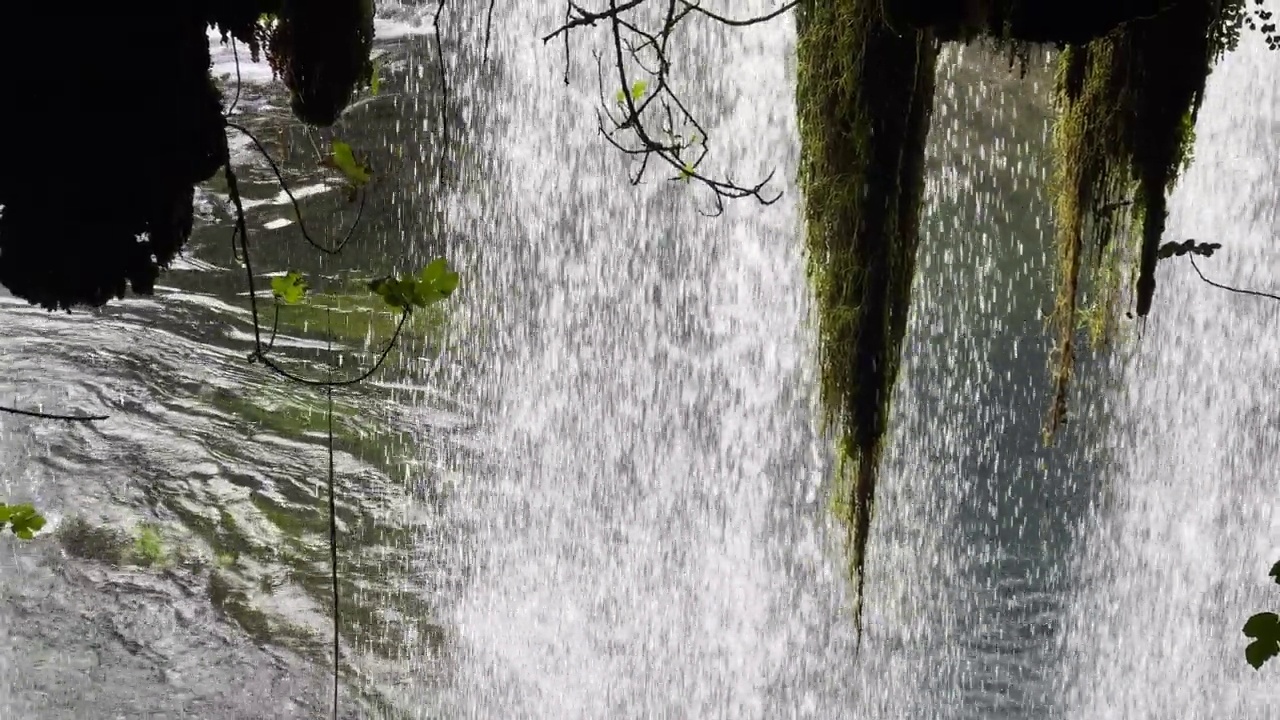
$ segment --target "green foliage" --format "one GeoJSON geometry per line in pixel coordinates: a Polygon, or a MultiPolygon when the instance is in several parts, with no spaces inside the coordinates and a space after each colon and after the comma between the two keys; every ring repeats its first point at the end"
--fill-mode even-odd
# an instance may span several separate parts
{"type": "MultiPolygon", "coordinates": [[[[1254,615],[1248,619],[1242,629],[1243,635],[1254,640],[1245,649],[1246,661],[1257,670],[1269,660],[1280,654],[1280,616],[1272,612],[1263,612],[1254,615]]],[[[1280,585],[1280,562],[1276,562],[1267,575],[1280,585]]]]}
{"type": "Polygon", "coordinates": [[[358,162],[350,145],[342,141],[334,140],[332,144],[331,155],[321,163],[327,167],[339,171],[353,188],[359,188],[365,186],[371,180],[371,169],[365,164],[358,162]]]}
{"type": "Polygon", "coordinates": [[[389,276],[372,281],[369,285],[370,290],[381,297],[388,306],[408,312],[416,308],[424,308],[448,298],[457,287],[459,280],[458,274],[451,270],[446,259],[438,257],[416,275],[405,274],[398,277],[389,276]]]}
{"type": "MultiPolygon", "coordinates": [[[[648,85],[647,81],[643,80],[637,80],[632,85],[629,93],[632,101],[637,101],[641,99],[647,91],[648,85]]],[[[623,90],[619,90],[616,94],[615,98],[618,103],[622,104],[626,102],[627,93],[623,90]]]]}
{"type": "Polygon", "coordinates": [[[291,305],[300,303],[306,295],[308,286],[302,275],[296,272],[290,271],[284,275],[272,278],[271,285],[273,296],[282,303],[291,305]]]}
{"type": "Polygon", "coordinates": [[[0,532],[6,524],[14,535],[21,539],[28,540],[33,538],[35,534],[43,528],[46,523],[45,518],[38,513],[32,505],[28,504],[9,505],[0,503],[0,532]]]}
{"type": "Polygon", "coordinates": [[[140,565],[162,565],[167,558],[167,552],[158,529],[151,525],[141,525],[134,541],[134,552],[136,559],[140,565]]]}
{"type": "Polygon", "coordinates": [[[1215,251],[1221,248],[1221,243],[1198,243],[1193,239],[1189,239],[1182,242],[1168,242],[1159,247],[1157,255],[1158,259],[1163,259],[1190,254],[1206,257],[1211,257],[1215,251]]]}

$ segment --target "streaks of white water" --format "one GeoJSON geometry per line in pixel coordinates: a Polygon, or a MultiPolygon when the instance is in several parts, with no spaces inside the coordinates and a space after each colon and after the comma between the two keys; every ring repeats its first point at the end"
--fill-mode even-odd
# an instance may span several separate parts
{"type": "MultiPolygon", "coordinates": [[[[571,68],[577,84],[565,89],[561,54],[528,40],[560,21],[556,9],[526,3],[504,23],[503,58],[519,69],[503,96],[509,126],[499,148],[510,171],[508,184],[495,190],[494,240],[527,245],[532,266],[510,268],[498,257],[482,271],[516,285],[515,273],[538,278],[523,310],[510,307],[512,341],[497,432],[512,453],[496,476],[477,481],[464,498],[489,519],[479,536],[481,566],[456,612],[462,647],[453,712],[470,717],[827,717],[845,686],[850,653],[809,666],[813,654],[838,652],[841,581],[826,565],[816,517],[818,466],[805,393],[805,283],[795,236],[795,189],[774,207],[736,207],[714,221],[693,212],[708,201],[695,186],[666,183],[661,169],[645,187],[629,187],[624,162],[597,136],[595,68],[582,44],[606,48],[606,32],[577,34],[571,68]],[[807,525],[791,517],[807,502],[807,525]],[[798,572],[817,578],[801,584],[798,572]]],[[[719,157],[743,179],[777,167],[781,179],[794,173],[795,140],[785,59],[792,43],[786,22],[764,30],[714,34],[692,29],[680,54],[692,64],[680,79],[704,119],[719,157]]],[[[733,11],[759,11],[765,2],[733,11]]]]}
{"type": "MultiPolygon", "coordinates": [[[[1117,401],[1117,428],[1110,441],[1116,462],[1109,476],[1109,496],[1086,534],[1068,643],[1071,717],[1094,719],[1186,718],[1271,718],[1280,699],[1266,669],[1260,676],[1244,663],[1242,626],[1249,614],[1278,607],[1278,597],[1265,572],[1280,555],[1280,513],[1274,512],[1279,485],[1280,425],[1276,417],[1280,346],[1274,331],[1280,321],[1280,303],[1226,293],[1201,283],[1185,258],[1161,263],[1156,306],[1134,358],[1125,371],[1126,387],[1117,401]]],[[[1280,128],[1280,58],[1247,33],[1239,49],[1214,71],[1198,127],[1194,163],[1175,191],[1167,239],[1193,238],[1223,243],[1222,251],[1198,264],[1210,278],[1233,285],[1274,290],[1280,271],[1277,174],[1280,162],[1274,141],[1280,128]]]]}

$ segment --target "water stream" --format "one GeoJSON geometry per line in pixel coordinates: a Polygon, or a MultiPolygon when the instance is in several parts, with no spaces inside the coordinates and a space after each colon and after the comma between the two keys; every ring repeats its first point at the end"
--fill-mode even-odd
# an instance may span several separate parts
{"type": "MultiPolygon", "coordinates": [[[[560,7],[526,0],[498,4],[489,58],[482,58],[483,11],[444,13],[447,94],[440,91],[429,8],[384,2],[378,26],[384,97],[360,104],[337,134],[369,154],[378,175],[360,232],[344,256],[328,260],[305,245],[266,165],[235,139],[260,271],[300,270],[317,279],[320,309],[285,311],[279,345],[296,364],[324,357],[330,335],[346,368],[368,362],[394,319],[371,311],[358,282],[447,253],[465,280],[447,308],[417,320],[377,381],[337,396],[344,718],[1264,718],[1277,698],[1243,661],[1240,625],[1250,613],[1275,607],[1264,572],[1279,554],[1270,502],[1277,424],[1267,400],[1280,345],[1264,335],[1280,308],[1203,286],[1180,261],[1162,270],[1156,315],[1119,350],[1081,358],[1074,421],[1054,448],[1042,447],[1053,252],[1046,199],[1049,68],[1040,58],[1022,82],[978,48],[947,50],[940,72],[919,278],[870,559],[865,646],[856,654],[836,530],[826,511],[827,442],[816,429],[814,343],[798,228],[791,22],[731,31],[690,22],[675,73],[713,141],[714,161],[745,180],[776,170],[782,200],[766,208],[742,200],[713,220],[700,189],[660,177],[632,188],[624,160],[597,136],[595,59],[605,33],[578,36],[569,53],[536,40],[562,21],[560,7]]],[[[200,193],[201,222],[187,255],[153,299],[132,298],[97,311],[55,316],[0,298],[0,401],[112,415],[107,423],[71,426],[0,417],[5,498],[37,503],[52,523],[34,542],[0,541],[0,710],[6,718],[317,718],[327,712],[329,622],[322,398],[244,361],[252,343],[242,271],[231,254],[224,184],[214,179],[200,193]]],[[[1272,54],[1248,41],[1212,78],[1191,170],[1176,193],[1170,231],[1224,243],[1223,252],[1201,266],[1217,280],[1261,288],[1280,268],[1267,245],[1276,230],[1278,94],[1272,54]]],[[[317,234],[335,234],[354,210],[323,182],[310,141],[261,67],[242,68],[239,116],[281,159],[317,234]]],[[[234,56],[223,47],[214,66],[234,83],[234,56]]],[[[733,5],[743,16],[770,6],[755,0],[733,5]]]]}

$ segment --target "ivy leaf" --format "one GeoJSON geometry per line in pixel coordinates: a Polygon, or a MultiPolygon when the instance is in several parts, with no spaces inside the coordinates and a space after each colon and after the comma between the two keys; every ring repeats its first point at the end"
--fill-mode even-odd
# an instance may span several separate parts
{"type": "Polygon", "coordinates": [[[3,514],[15,536],[21,539],[28,540],[33,538],[35,534],[45,526],[46,522],[45,518],[37,512],[31,504],[4,505],[3,514]]]}
{"type": "Polygon", "coordinates": [[[306,281],[299,273],[290,271],[285,275],[271,278],[271,286],[273,295],[277,300],[286,304],[296,304],[302,301],[308,288],[306,281]]]}
{"type": "Polygon", "coordinates": [[[443,300],[451,295],[457,287],[459,280],[457,273],[451,270],[446,258],[436,258],[416,275],[388,276],[369,282],[370,291],[380,296],[389,307],[403,311],[410,311],[416,308],[423,308],[443,300]]]}
{"type": "Polygon", "coordinates": [[[1246,658],[1250,665],[1258,670],[1268,660],[1280,654],[1280,615],[1271,612],[1257,613],[1248,619],[1242,630],[1246,637],[1254,638],[1254,642],[1250,643],[1245,650],[1246,658]]]}
{"type": "Polygon", "coordinates": [[[331,156],[322,161],[322,165],[339,171],[351,185],[358,188],[367,184],[371,179],[369,167],[356,161],[351,146],[344,142],[335,140],[332,144],[331,156]]]}
{"type": "Polygon", "coordinates": [[[404,311],[411,309],[413,302],[413,288],[411,282],[407,286],[403,279],[398,279],[392,276],[388,276],[369,282],[369,289],[382,298],[386,305],[392,308],[404,311]]]}
{"type": "Polygon", "coordinates": [[[458,285],[459,277],[457,273],[452,271],[447,260],[442,257],[434,260],[430,263],[420,272],[419,279],[421,284],[432,289],[444,297],[451,295],[458,285]]]}

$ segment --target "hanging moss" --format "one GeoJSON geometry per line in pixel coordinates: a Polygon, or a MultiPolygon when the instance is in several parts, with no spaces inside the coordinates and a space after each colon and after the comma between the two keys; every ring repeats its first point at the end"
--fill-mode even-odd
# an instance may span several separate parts
{"type": "Polygon", "coordinates": [[[939,45],[927,31],[899,35],[884,23],[879,0],[817,0],[802,4],[798,20],[798,72],[797,105],[802,146],[801,186],[804,192],[809,270],[817,305],[822,393],[827,428],[836,435],[838,466],[833,491],[834,508],[848,526],[850,570],[856,581],[857,606],[860,612],[865,560],[880,456],[909,308],[918,239],[918,216],[922,199],[924,147],[933,105],[934,79],[939,45]]]}
{"type": "Polygon", "coordinates": [[[1078,303],[1084,265],[1086,229],[1090,226],[1101,257],[1119,235],[1111,216],[1119,206],[1128,206],[1135,228],[1138,279],[1134,291],[1137,316],[1144,317],[1150,312],[1155,290],[1154,270],[1167,216],[1166,195],[1189,157],[1195,120],[1212,64],[1234,41],[1240,2],[1230,3],[1224,8],[1213,0],[1184,0],[1149,18],[1127,24],[1086,45],[1065,50],[1059,60],[1057,87],[1058,117],[1053,134],[1057,168],[1053,191],[1059,261],[1059,290],[1053,316],[1057,346],[1051,370],[1054,389],[1045,435],[1050,440],[1066,417],[1068,391],[1074,364],[1078,303]]]}
{"type": "Polygon", "coordinates": [[[883,0],[891,22],[897,27],[929,28],[941,39],[947,41],[966,41],[981,36],[1039,43],[1082,44],[1107,35],[1123,23],[1157,15],[1171,5],[1170,0],[1117,0],[1089,5],[1067,2],[1047,2],[1043,0],[883,0]]]}
{"type": "Polygon", "coordinates": [[[312,125],[331,126],[349,103],[358,84],[366,82],[371,75],[370,55],[374,33],[374,8],[372,0],[283,0],[283,4],[270,32],[267,53],[274,69],[290,90],[292,110],[298,118],[312,125]]]}

